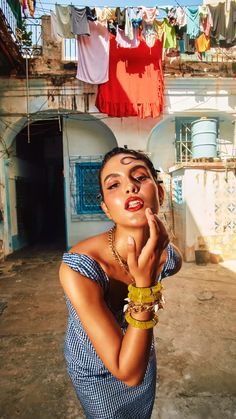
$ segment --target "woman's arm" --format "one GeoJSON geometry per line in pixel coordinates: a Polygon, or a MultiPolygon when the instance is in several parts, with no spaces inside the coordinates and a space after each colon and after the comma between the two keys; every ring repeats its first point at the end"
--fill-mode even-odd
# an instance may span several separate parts
{"type": "Polygon", "coordinates": [[[152,340],[152,329],[144,330],[137,329],[129,325],[124,337],[119,326],[104,300],[103,291],[101,287],[96,283],[74,271],[64,263],[62,263],[59,274],[61,283],[64,290],[76,311],[85,330],[96,352],[110,372],[117,378],[125,383],[129,386],[135,386],[142,382],[146,369],[149,357],[149,353],[152,340]]]}
{"type": "MultiPolygon", "coordinates": [[[[139,329],[129,325],[124,336],[119,326],[104,300],[103,292],[100,286],[96,283],[69,268],[66,264],[62,263],[60,270],[60,280],[66,294],[70,300],[77,313],[86,332],[96,352],[111,373],[129,386],[134,386],[141,383],[145,374],[148,362],[153,333],[153,329],[139,329]]],[[[168,243],[168,236],[162,223],[147,208],[146,213],[149,226],[150,236],[140,254],[137,254],[135,240],[129,236],[128,245],[128,263],[130,272],[134,279],[137,287],[150,287],[154,285],[156,278],[156,273],[161,263],[163,253],[168,243]]],[[[132,317],[136,320],[149,320],[153,318],[153,313],[145,311],[140,313],[132,313],[132,317]]]]}

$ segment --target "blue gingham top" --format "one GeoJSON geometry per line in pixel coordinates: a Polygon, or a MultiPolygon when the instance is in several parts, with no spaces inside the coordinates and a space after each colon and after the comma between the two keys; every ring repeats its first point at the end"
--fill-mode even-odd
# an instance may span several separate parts
{"type": "MultiPolygon", "coordinates": [[[[155,397],[156,377],[156,363],[154,343],[152,344],[149,361],[143,382],[139,385],[135,387],[129,387],[125,384],[113,376],[105,366],[97,354],[82,326],[79,318],[75,310],[67,296],[65,296],[69,314],[67,333],[66,333],[64,350],[67,368],[78,397],[84,410],[87,419],[150,419],[155,397]]],[[[106,303],[110,307],[108,294],[109,284],[109,278],[98,263],[91,257],[83,254],[71,253],[65,253],[63,256],[63,261],[74,270],[96,282],[103,288],[106,303]]],[[[180,258],[170,243],[167,247],[168,257],[161,274],[159,280],[172,274],[180,258]]],[[[122,310],[112,314],[114,314],[124,334],[127,327],[122,310]]]]}

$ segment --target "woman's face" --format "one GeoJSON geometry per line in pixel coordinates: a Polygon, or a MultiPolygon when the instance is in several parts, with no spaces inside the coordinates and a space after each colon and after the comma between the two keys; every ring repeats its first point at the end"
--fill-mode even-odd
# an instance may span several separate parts
{"type": "Polygon", "coordinates": [[[108,217],[118,224],[128,226],[143,226],[147,224],[147,219],[145,215],[145,209],[150,208],[154,213],[158,213],[160,204],[159,201],[159,194],[162,201],[163,198],[163,190],[157,185],[144,161],[138,160],[131,155],[127,154],[118,154],[110,159],[105,165],[101,174],[101,181],[103,192],[103,197],[102,208],[108,217]]]}

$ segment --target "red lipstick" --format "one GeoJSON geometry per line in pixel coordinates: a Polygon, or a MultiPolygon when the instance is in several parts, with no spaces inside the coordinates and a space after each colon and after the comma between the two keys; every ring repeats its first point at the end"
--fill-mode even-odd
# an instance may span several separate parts
{"type": "Polygon", "coordinates": [[[134,196],[130,197],[125,201],[125,209],[129,211],[137,211],[141,209],[144,205],[144,203],[142,199],[138,197],[134,196]]]}

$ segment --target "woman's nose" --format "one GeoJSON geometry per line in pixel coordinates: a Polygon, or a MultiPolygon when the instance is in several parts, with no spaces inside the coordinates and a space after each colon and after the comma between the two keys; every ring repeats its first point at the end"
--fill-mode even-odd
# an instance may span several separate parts
{"type": "Polygon", "coordinates": [[[129,182],[126,186],[126,191],[127,195],[129,193],[137,193],[139,191],[139,187],[136,183],[132,182],[129,182]]]}

